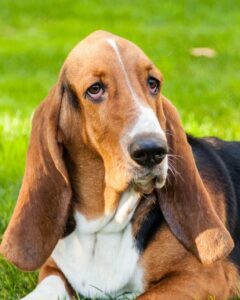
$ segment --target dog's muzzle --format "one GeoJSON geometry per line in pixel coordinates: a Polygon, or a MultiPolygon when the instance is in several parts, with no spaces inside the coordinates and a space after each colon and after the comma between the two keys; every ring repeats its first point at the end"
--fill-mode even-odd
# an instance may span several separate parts
{"type": "Polygon", "coordinates": [[[144,138],[139,137],[132,141],[129,147],[129,153],[132,160],[139,165],[143,173],[140,172],[139,176],[134,180],[135,185],[141,190],[145,193],[150,193],[155,187],[158,188],[162,187],[164,185],[166,174],[163,164],[166,163],[168,148],[166,142],[161,139],[153,137],[144,138]]]}

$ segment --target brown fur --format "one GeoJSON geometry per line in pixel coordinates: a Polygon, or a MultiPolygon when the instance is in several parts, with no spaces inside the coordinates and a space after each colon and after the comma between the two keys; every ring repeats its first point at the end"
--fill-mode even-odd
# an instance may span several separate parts
{"type": "Polygon", "coordinates": [[[233,249],[233,241],[218,216],[211,202],[211,197],[203,183],[196,166],[191,149],[186,137],[176,110],[170,102],[164,98],[163,101],[163,109],[166,120],[166,127],[170,151],[173,155],[174,163],[174,168],[180,173],[180,177],[174,177],[169,174],[169,179],[164,188],[159,191],[159,199],[161,208],[165,218],[171,229],[181,242],[197,256],[202,262],[207,264],[212,262],[229,254],[229,249],[233,249]]]}
{"type": "MultiPolygon", "coordinates": [[[[57,242],[64,232],[69,212],[76,209],[88,219],[93,219],[116,209],[121,194],[128,186],[133,175],[127,167],[119,142],[124,133],[135,121],[137,112],[116,58],[103,38],[110,37],[117,41],[131,81],[141,101],[155,112],[162,127],[165,131],[173,158],[174,167],[182,176],[176,179],[170,173],[165,188],[150,195],[154,201],[159,201],[162,211],[167,222],[157,233],[155,237],[140,258],[140,263],[144,269],[145,293],[138,299],[205,299],[211,293],[223,300],[233,294],[236,288],[237,270],[226,258],[233,246],[233,242],[224,225],[225,219],[225,208],[223,195],[216,195],[210,183],[203,182],[197,170],[190,147],[187,142],[178,114],[172,104],[160,94],[153,100],[146,87],[146,78],[149,73],[162,80],[160,72],[136,46],[127,41],[103,32],[96,32],[75,47],[64,63],[58,82],[47,98],[40,106],[35,114],[29,148],[26,170],[17,204],[1,245],[1,252],[9,260],[24,270],[31,270],[41,267],[40,280],[51,274],[58,274],[62,279],[64,276],[51,259],[47,260],[57,242]],[[107,81],[108,89],[106,99],[100,104],[96,104],[84,98],[84,91],[99,78],[107,81]],[[215,206],[216,197],[221,198],[222,205],[215,206]]],[[[133,224],[133,232],[137,231],[148,208],[147,206],[140,211],[133,224]]]]}
{"type": "Polygon", "coordinates": [[[63,233],[67,218],[71,197],[71,190],[66,169],[62,159],[61,149],[61,145],[57,143],[57,130],[58,114],[61,103],[61,91],[56,85],[52,90],[47,98],[40,106],[35,113],[33,120],[33,124],[28,153],[26,169],[17,204],[9,225],[4,235],[1,247],[1,252],[11,261],[17,266],[26,270],[31,270],[42,265],[48,257],[53,248],[63,233]],[[44,241],[46,236],[47,242],[44,241]]]}

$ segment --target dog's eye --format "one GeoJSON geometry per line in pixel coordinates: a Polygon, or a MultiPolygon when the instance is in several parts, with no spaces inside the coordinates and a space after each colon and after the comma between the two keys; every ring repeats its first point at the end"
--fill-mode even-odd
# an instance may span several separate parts
{"type": "Polygon", "coordinates": [[[103,95],[105,91],[104,88],[103,84],[101,82],[97,82],[92,85],[87,89],[86,94],[88,96],[92,99],[98,101],[96,100],[101,100],[101,98],[103,95]]]}
{"type": "Polygon", "coordinates": [[[148,84],[149,90],[152,95],[156,95],[159,92],[160,88],[160,81],[153,77],[149,77],[147,82],[148,84]]]}

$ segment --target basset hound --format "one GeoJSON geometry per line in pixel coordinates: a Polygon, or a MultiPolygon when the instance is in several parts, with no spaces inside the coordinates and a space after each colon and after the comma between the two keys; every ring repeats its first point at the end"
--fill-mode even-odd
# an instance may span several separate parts
{"type": "Polygon", "coordinates": [[[138,300],[154,299],[159,300],[204,300],[211,296],[218,300],[228,299],[239,294],[239,275],[240,255],[239,250],[240,220],[238,216],[240,196],[240,143],[223,141],[216,138],[199,139],[186,135],[175,107],[161,94],[162,74],[140,49],[131,42],[107,32],[97,31],[79,43],[71,52],[63,65],[57,82],[35,113],[33,121],[25,173],[17,204],[1,244],[1,253],[11,262],[22,270],[31,271],[40,268],[39,283],[33,292],[26,296],[25,300],[43,300],[72,299],[75,293],[91,298],[118,297],[127,293],[135,294],[138,300]]]}

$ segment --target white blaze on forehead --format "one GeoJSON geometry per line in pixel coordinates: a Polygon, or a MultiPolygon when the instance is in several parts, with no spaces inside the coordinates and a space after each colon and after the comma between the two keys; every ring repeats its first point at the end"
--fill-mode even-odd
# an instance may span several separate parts
{"type": "Polygon", "coordinates": [[[159,135],[163,140],[166,140],[165,135],[155,114],[152,109],[142,105],[143,104],[139,103],[138,110],[138,117],[135,124],[134,125],[131,129],[129,133],[129,138],[133,138],[137,135],[143,133],[155,133],[159,135]]]}
{"type": "Polygon", "coordinates": [[[131,94],[134,100],[136,97],[136,95],[134,91],[130,82],[130,80],[126,71],[126,69],[122,60],[121,55],[118,48],[116,41],[110,38],[108,38],[107,41],[109,45],[113,48],[119,61],[121,67],[127,84],[131,94]]]}
{"type": "Polygon", "coordinates": [[[130,138],[134,138],[137,134],[146,133],[157,133],[163,140],[167,140],[164,133],[155,114],[151,108],[146,106],[142,104],[133,87],[131,83],[124,64],[117,44],[115,40],[110,38],[109,38],[105,40],[107,41],[107,43],[112,47],[115,52],[125,78],[125,80],[131,94],[133,100],[136,104],[136,108],[137,116],[135,123],[131,129],[128,133],[128,137],[130,138]]]}

